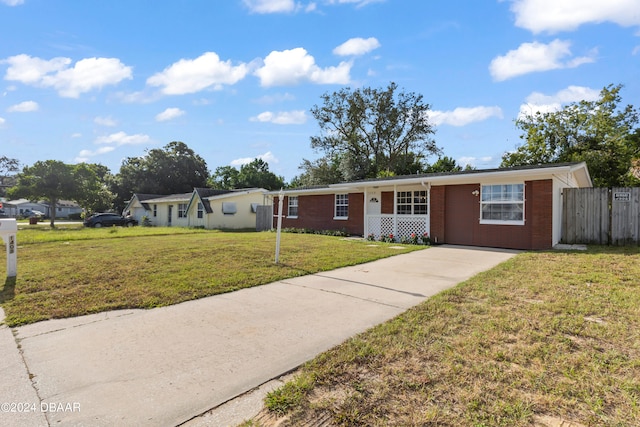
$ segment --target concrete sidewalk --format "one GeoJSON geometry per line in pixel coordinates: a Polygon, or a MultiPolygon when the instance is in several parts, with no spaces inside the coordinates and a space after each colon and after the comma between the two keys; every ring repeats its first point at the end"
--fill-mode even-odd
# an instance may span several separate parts
{"type": "Polygon", "coordinates": [[[54,425],[75,426],[176,426],[189,421],[189,425],[222,425],[235,423],[255,414],[240,414],[240,419],[218,419],[216,411],[208,411],[293,369],[316,355],[373,326],[390,319],[431,296],[513,256],[515,251],[446,246],[432,248],[360,265],[277,282],[271,284],[152,310],[123,310],[69,319],[47,321],[12,329],[0,326],[0,403],[23,403],[15,412],[0,411],[0,425],[27,426],[54,425]]]}

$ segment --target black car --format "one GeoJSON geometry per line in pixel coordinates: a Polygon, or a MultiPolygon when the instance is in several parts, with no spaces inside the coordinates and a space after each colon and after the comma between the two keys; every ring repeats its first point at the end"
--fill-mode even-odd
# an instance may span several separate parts
{"type": "Polygon", "coordinates": [[[133,226],[138,225],[138,221],[131,217],[124,217],[120,215],[113,213],[96,213],[85,219],[83,223],[85,227],[93,227],[97,228],[107,226],[133,226]]]}

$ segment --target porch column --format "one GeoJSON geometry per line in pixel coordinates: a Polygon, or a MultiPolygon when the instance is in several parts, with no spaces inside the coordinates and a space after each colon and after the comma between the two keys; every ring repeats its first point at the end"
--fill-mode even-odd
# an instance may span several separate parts
{"type": "Polygon", "coordinates": [[[393,235],[396,236],[398,235],[398,229],[397,225],[398,220],[397,207],[397,184],[394,184],[393,207],[394,205],[393,214],[394,212],[393,219],[393,235]]]}
{"type": "Polygon", "coordinates": [[[365,238],[366,239],[369,233],[368,216],[368,199],[367,188],[365,185],[364,192],[364,198],[363,205],[364,203],[363,216],[364,214],[363,222],[364,226],[363,233],[363,238],[365,238]]]}
{"type": "Polygon", "coordinates": [[[425,227],[426,232],[430,235],[431,235],[430,231],[431,207],[430,193],[431,187],[431,183],[429,182],[426,183],[422,182],[422,185],[426,188],[427,192],[427,217],[425,227]]]}

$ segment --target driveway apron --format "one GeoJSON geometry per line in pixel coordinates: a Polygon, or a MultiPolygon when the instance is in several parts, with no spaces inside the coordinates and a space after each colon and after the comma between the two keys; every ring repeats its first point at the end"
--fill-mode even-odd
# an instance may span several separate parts
{"type": "Polygon", "coordinates": [[[0,412],[0,425],[29,426],[49,425],[80,426],[176,426],[295,368],[316,355],[373,326],[392,318],[433,295],[513,257],[516,251],[450,246],[445,245],[345,268],[281,281],[266,285],[151,310],[122,310],[68,319],[46,321],[12,329],[0,326],[0,372],[6,373],[0,386],[0,402],[9,399],[33,404],[34,414],[0,412]]]}

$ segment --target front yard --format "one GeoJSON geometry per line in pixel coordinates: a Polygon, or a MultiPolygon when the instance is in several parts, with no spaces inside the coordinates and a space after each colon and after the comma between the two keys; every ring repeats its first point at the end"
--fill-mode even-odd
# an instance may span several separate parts
{"type": "Polygon", "coordinates": [[[364,262],[424,248],[410,245],[395,245],[316,235],[283,233],[279,265],[274,264],[276,233],[226,232],[196,229],[144,227],[126,228],[87,229],[61,226],[53,230],[43,227],[18,230],[18,275],[16,280],[6,279],[6,251],[0,253],[0,276],[4,284],[0,291],[0,303],[6,314],[5,324],[13,326],[54,318],[61,318],[124,308],[147,308],[174,304],[184,301],[268,283],[282,279],[364,262]]]}
{"type": "Polygon", "coordinates": [[[595,247],[586,252],[538,252],[524,253],[447,291],[443,292],[392,320],[376,327],[315,358],[300,369],[293,380],[266,398],[268,410],[243,425],[252,427],[312,425],[322,419],[325,425],[352,426],[533,426],[539,427],[640,426],[640,247],[618,248],[595,247]]]}

